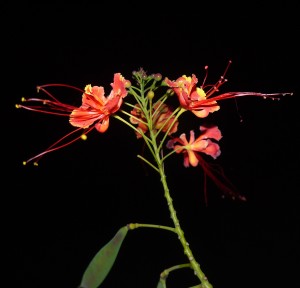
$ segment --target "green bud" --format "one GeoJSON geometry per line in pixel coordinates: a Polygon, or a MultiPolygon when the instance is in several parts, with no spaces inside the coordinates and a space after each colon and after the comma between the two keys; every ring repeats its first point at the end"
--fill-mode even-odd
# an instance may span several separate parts
{"type": "Polygon", "coordinates": [[[156,73],[155,75],[154,73],[154,78],[156,81],[160,81],[162,79],[162,75],[160,73],[156,73]]]}
{"type": "Polygon", "coordinates": [[[149,92],[148,90],[147,97],[147,98],[151,100],[152,98],[153,100],[154,94],[154,93],[151,89],[149,92]]]}

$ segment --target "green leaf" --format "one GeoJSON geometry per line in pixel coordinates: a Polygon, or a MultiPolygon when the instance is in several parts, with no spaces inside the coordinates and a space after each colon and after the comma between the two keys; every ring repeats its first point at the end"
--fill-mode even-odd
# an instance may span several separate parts
{"type": "Polygon", "coordinates": [[[114,263],[117,256],[122,243],[128,231],[129,230],[127,226],[123,226],[125,227],[120,228],[113,238],[104,246],[98,252],[91,261],[84,273],[81,281],[80,288],[95,288],[99,287],[104,280],[108,274],[114,263]]]}
{"type": "Polygon", "coordinates": [[[158,282],[157,288],[166,288],[166,283],[165,279],[160,279],[159,284],[158,282]]]}

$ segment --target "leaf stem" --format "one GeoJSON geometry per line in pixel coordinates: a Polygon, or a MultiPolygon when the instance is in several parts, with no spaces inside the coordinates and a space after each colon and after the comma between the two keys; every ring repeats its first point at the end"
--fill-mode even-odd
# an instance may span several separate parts
{"type": "Polygon", "coordinates": [[[172,227],[160,225],[152,224],[135,223],[131,223],[129,224],[128,225],[129,229],[131,230],[143,227],[144,228],[154,228],[167,230],[172,232],[176,233],[176,230],[172,227]]]}

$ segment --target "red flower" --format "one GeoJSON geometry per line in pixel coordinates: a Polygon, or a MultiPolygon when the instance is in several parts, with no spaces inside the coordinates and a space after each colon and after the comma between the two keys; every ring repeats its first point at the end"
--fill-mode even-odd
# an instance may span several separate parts
{"type": "Polygon", "coordinates": [[[221,154],[220,148],[216,141],[219,141],[222,137],[221,133],[217,126],[210,127],[200,126],[200,129],[203,133],[196,140],[195,138],[194,131],[190,131],[190,138],[188,142],[184,133],[180,135],[180,137],[168,141],[167,148],[174,149],[176,153],[183,153],[184,161],[184,166],[188,168],[191,164],[194,168],[199,165],[201,166],[204,172],[205,177],[204,186],[204,192],[205,202],[207,206],[206,176],[210,177],[217,186],[222,190],[224,194],[234,199],[238,199],[244,201],[247,199],[244,196],[240,194],[234,186],[225,175],[221,167],[215,164],[208,163],[202,156],[199,152],[203,153],[212,157],[215,159],[221,154]]]}
{"type": "Polygon", "coordinates": [[[190,139],[191,140],[187,141],[185,133],[181,134],[179,138],[175,138],[168,141],[167,146],[169,148],[173,148],[176,153],[183,153],[184,159],[184,166],[188,168],[190,164],[195,167],[198,165],[200,158],[199,160],[198,154],[199,152],[204,153],[216,159],[221,153],[219,145],[211,139],[218,141],[222,138],[221,132],[217,126],[212,127],[208,128],[204,126],[200,126],[200,130],[200,131],[204,132],[195,140],[195,135],[193,130],[190,131],[190,139]]]}
{"type": "Polygon", "coordinates": [[[180,76],[176,81],[172,81],[165,77],[165,81],[168,86],[172,88],[177,95],[181,106],[187,110],[189,110],[194,113],[197,117],[204,118],[210,113],[217,111],[220,109],[216,101],[211,101],[204,103],[208,98],[205,92],[202,88],[196,87],[198,80],[193,73],[192,77],[188,77],[184,74],[181,78],[180,76]]]}
{"type": "Polygon", "coordinates": [[[126,87],[130,82],[123,77],[119,72],[114,75],[114,81],[111,85],[113,89],[108,97],[104,97],[104,89],[103,87],[87,85],[85,88],[85,91],[82,97],[82,104],[80,107],[73,110],[70,116],[70,123],[76,127],[87,128],[96,122],[94,126],[100,133],[104,132],[108,129],[109,123],[109,116],[119,110],[123,102],[123,98],[128,94],[126,87]]]}
{"type": "Polygon", "coordinates": [[[86,140],[86,134],[93,130],[95,128],[102,133],[108,129],[109,123],[109,116],[113,114],[119,110],[123,102],[123,98],[127,95],[126,87],[130,87],[130,81],[127,80],[119,73],[114,74],[114,82],[111,83],[112,89],[108,97],[104,96],[104,87],[87,85],[84,91],[76,87],[64,84],[50,84],[37,87],[40,90],[47,94],[51,99],[41,99],[37,98],[23,99],[21,100],[29,104],[18,104],[16,108],[23,108],[29,110],[43,113],[69,117],[69,123],[76,127],[79,127],[61,138],[41,153],[24,162],[24,164],[34,160],[36,166],[39,159],[45,154],[62,148],[80,139],[86,140]],[[70,88],[74,89],[83,93],[82,98],[82,104],[79,108],[72,105],[63,103],[58,100],[49,92],[44,88],[49,87],[58,87],[58,86],[70,88]],[[81,134],[63,144],[62,142],[84,128],[84,134],[81,134]],[[31,106],[29,103],[36,104],[31,106]]]}
{"type": "MultiPolygon", "coordinates": [[[[219,87],[226,82],[225,75],[232,61],[230,61],[220,79],[216,84],[212,85],[204,85],[207,77],[207,73],[201,86],[197,88],[198,79],[193,73],[191,77],[184,75],[180,77],[175,81],[171,81],[166,77],[164,81],[166,85],[173,89],[178,97],[180,104],[184,109],[189,110],[193,113],[198,117],[203,118],[208,116],[208,114],[219,110],[221,108],[216,101],[221,100],[235,98],[243,96],[254,96],[274,99],[278,99],[282,96],[287,95],[292,95],[292,93],[278,93],[268,94],[253,92],[232,92],[224,93],[219,95],[213,96],[214,93],[219,91],[219,87]],[[211,87],[206,91],[204,90],[208,87],[211,87]]],[[[206,65],[205,70],[207,71],[208,67],[206,65]]]]}

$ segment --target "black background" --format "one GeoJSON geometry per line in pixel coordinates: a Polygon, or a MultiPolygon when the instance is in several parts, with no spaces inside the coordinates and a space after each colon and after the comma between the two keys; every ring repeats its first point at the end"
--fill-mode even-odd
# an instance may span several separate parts
{"type": "MultiPolygon", "coordinates": [[[[275,101],[242,97],[236,102],[230,100],[221,103],[221,110],[209,118],[220,127],[223,137],[220,142],[222,153],[216,162],[222,165],[227,175],[249,200],[243,203],[221,198],[222,194],[212,182],[208,183],[209,206],[205,208],[203,196],[203,180],[200,168],[183,168],[181,157],[175,157],[166,164],[167,178],[177,212],[187,239],[197,260],[214,287],[251,287],[296,286],[299,263],[299,107],[299,27],[296,12],[300,4],[291,4],[285,1],[270,5],[253,2],[231,5],[224,3],[219,4],[163,3],[148,2],[144,3],[68,3],[64,1],[54,1],[37,5],[24,1],[20,4],[3,9],[9,19],[3,23],[3,68],[4,80],[2,98],[4,102],[3,167],[3,218],[10,246],[8,267],[14,274],[9,287],[77,287],[84,271],[94,254],[124,225],[135,222],[171,225],[170,219],[158,175],[143,166],[136,156],[142,148],[132,131],[113,118],[105,135],[93,131],[86,142],[79,142],[46,156],[37,167],[22,165],[22,161],[40,152],[71,129],[65,118],[54,117],[13,108],[22,98],[36,96],[35,86],[50,83],[66,83],[82,88],[87,84],[104,86],[107,93],[114,73],[119,72],[127,78],[131,78],[131,72],[142,67],[149,73],[159,73],[172,79],[194,73],[202,82],[205,64],[209,66],[208,83],[216,83],[230,59],[234,62],[227,73],[228,83],[221,87],[221,91],[294,92],[294,96],[275,101]]],[[[148,229],[138,229],[128,233],[116,262],[102,287],[156,287],[161,272],[168,267],[186,262],[179,241],[170,232],[148,229]]],[[[189,287],[197,284],[190,270],[170,274],[167,287],[189,287]]],[[[197,129],[189,126],[199,123],[194,119],[187,118],[186,129],[197,129]]]]}

